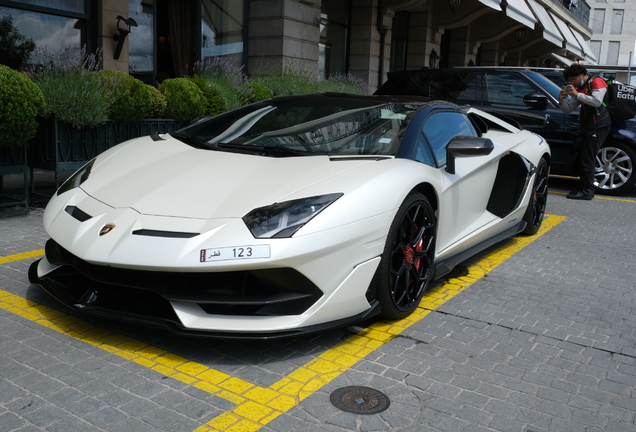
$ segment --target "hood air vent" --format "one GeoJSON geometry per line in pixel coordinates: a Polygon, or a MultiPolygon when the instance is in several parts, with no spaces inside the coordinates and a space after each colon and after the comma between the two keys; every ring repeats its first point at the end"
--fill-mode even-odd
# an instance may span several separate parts
{"type": "Polygon", "coordinates": [[[191,238],[199,235],[199,233],[178,232],[170,231],[165,231],[144,229],[135,230],[132,234],[135,235],[155,237],[174,238],[191,238]]]}
{"type": "Polygon", "coordinates": [[[66,206],[65,209],[66,212],[78,221],[83,222],[92,218],[93,217],[89,215],[77,207],[75,206],[66,206]]]}

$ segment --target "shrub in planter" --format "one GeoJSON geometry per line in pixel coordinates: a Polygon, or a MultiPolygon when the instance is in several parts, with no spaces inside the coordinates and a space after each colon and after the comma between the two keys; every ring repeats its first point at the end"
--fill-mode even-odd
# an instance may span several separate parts
{"type": "Polygon", "coordinates": [[[263,84],[254,82],[253,83],[245,84],[240,87],[239,96],[243,105],[258,102],[264,100],[271,99],[273,96],[273,91],[263,84]]]}
{"type": "Polygon", "coordinates": [[[4,65],[0,65],[0,147],[18,145],[34,137],[38,127],[37,116],[44,113],[45,99],[40,89],[26,76],[4,65]]]}
{"type": "Polygon", "coordinates": [[[128,74],[120,71],[110,70],[104,70],[99,73],[100,79],[104,85],[111,93],[112,102],[109,112],[109,117],[114,120],[123,122],[130,121],[137,121],[149,116],[152,106],[152,96],[148,85],[128,74]]]}
{"type": "Polygon", "coordinates": [[[218,91],[225,104],[225,110],[230,110],[241,106],[241,102],[238,93],[240,86],[248,82],[247,77],[243,71],[241,66],[227,57],[220,56],[216,57],[208,57],[195,64],[195,73],[196,77],[203,78],[210,86],[218,91]]]}
{"type": "Polygon", "coordinates": [[[363,79],[349,73],[346,74],[336,73],[330,76],[327,80],[318,81],[318,90],[321,92],[329,92],[350,93],[364,95],[369,94],[368,87],[368,83],[363,79]]]}
{"type": "Polygon", "coordinates": [[[226,111],[226,106],[219,90],[215,87],[208,84],[205,79],[199,77],[187,78],[198,86],[206,100],[206,107],[205,116],[213,116],[222,113],[226,111]]]}
{"type": "Polygon", "coordinates": [[[148,113],[149,118],[164,118],[167,104],[166,98],[163,95],[158,89],[152,86],[148,85],[149,90],[151,94],[151,103],[150,110],[149,115],[148,113]]]}
{"type": "Polygon", "coordinates": [[[167,102],[166,115],[169,117],[179,121],[190,121],[198,117],[205,115],[207,105],[206,100],[198,86],[186,78],[167,79],[160,85],[158,89],[164,96],[167,102]]]}
{"type": "Polygon", "coordinates": [[[36,62],[42,65],[34,70],[33,75],[34,82],[41,90],[46,101],[45,116],[52,115],[60,120],[72,124],[75,128],[89,127],[104,124],[108,118],[109,109],[111,103],[110,94],[94,72],[99,69],[98,55],[87,54],[85,49],[71,48],[67,47],[56,56],[45,49],[36,49],[34,56],[36,62]]]}

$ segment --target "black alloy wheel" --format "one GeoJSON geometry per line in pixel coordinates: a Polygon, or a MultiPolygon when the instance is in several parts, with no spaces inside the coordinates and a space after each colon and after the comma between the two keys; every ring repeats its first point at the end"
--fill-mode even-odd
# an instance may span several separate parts
{"type": "Polygon", "coordinates": [[[547,161],[542,158],[535,170],[535,178],[529,203],[523,219],[527,224],[523,232],[526,235],[534,235],[540,229],[545,213],[548,194],[548,185],[549,169],[547,161]]]}
{"type": "Polygon", "coordinates": [[[402,204],[390,228],[382,258],[376,275],[377,279],[376,298],[381,306],[381,316],[390,319],[400,319],[406,317],[415,310],[434,275],[434,269],[433,265],[436,231],[435,213],[427,198],[419,193],[412,193],[402,204]]]}
{"type": "Polygon", "coordinates": [[[597,193],[614,196],[623,194],[633,187],[636,182],[636,151],[630,146],[624,143],[615,141],[607,143],[599,151],[596,158],[595,179],[594,184],[597,193]]]}

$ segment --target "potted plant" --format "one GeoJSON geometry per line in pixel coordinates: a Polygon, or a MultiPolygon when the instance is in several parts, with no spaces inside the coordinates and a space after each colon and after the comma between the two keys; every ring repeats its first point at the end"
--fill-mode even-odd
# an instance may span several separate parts
{"type": "Polygon", "coordinates": [[[28,183],[27,152],[24,143],[35,135],[38,127],[37,117],[44,112],[45,102],[42,92],[27,76],[4,65],[0,65],[0,206],[24,203],[28,207],[28,183]],[[2,176],[11,174],[23,174],[25,188],[23,200],[3,196],[3,185],[2,176]]]}

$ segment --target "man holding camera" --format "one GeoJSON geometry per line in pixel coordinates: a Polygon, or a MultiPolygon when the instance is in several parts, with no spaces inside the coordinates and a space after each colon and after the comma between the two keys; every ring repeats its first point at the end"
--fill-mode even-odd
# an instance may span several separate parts
{"type": "Polygon", "coordinates": [[[588,75],[586,68],[579,64],[574,63],[563,71],[563,77],[571,83],[563,87],[559,96],[559,106],[566,115],[581,105],[579,117],[580,128],[579,137],[579,157],[580,161],[579,174],[581,189],[568,193],[567,198],[581,200],[591,200],[594,196],[595,161],[597,153],[608,136],[611,124],[611,119],[602,103],[608,87],[603,78],[588,75]]]}

